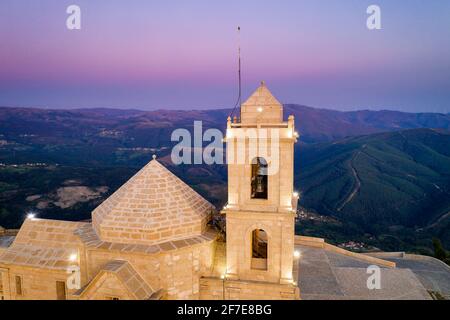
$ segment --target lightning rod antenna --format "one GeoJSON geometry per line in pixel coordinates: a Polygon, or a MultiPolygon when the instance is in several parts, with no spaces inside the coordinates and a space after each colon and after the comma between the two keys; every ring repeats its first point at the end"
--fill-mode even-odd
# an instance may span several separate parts
{"type": "Polygon", "coordinates": [[[238,33],[238,79],[239,83],[238,94],[238,98],[233,109],[232,110],[229,116],[230,117],[232,117],[237,107],[239,106],[239,119],[241,116],[241,105],[242,103],[241,98],[242,94],[241,87],[241,55],[240,36],[240,31],[241,29],[239,25],[237,29],[238,33]]]}
{"type": "Polygon", "coordinates": [[[241,107],[242,103],[241,98],[242,100],[241,81],[241,53],[240,34],[240,26],[238,26],[238,56],[239,64],[238,68],[239,80],[239,95],[238,93],[239,101],[239,120],[241,117],[241,107]]]}

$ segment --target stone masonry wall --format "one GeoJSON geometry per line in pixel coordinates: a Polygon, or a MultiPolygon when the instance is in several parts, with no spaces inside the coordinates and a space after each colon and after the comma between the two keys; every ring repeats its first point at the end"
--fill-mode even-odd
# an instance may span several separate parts
{"type": "Polygon", "coordinates": [[[274,284],[250,281],[245,281],[223,280],[219,278],[202,278],[200,281],[200,299],[205,300],[295,300],[299,299],[299,288],[293,285],[288,285],[274,284]]]}
{"type": "MultiPolygon", "coordinates": [[[[56,281],[66,281],[68,275],[65,270],[52,270],[26,267],[14,266],[7,271],[4,269],[0,269],[0,273],[2,274],[3,286],[4,291],[3,295],[5,299],[20,300],[53,300],[57,298],[56,285],[56,281]],[[16,275],[21,277],[22,294],[18,295],[15,280],[16,275]]],[[[67,297],[73,291],[67,289],[67,297]]]]}
{"type": "Polygon", "coordinates": [[[160,253],[151,255],[147,254],[129,253],[114,252],[106,250],[88,250],[88,277],[91,279],[97,274],[106,263],[112,260],[124,260],[128,261],[147,283],[155,290],[162,288],[166,293],[166,299],[198,299],[199,291],[199,279],[202,274],[209,273],[212,267],[214,250],[214,241],[213,241],[164,253],[160,253]]]}

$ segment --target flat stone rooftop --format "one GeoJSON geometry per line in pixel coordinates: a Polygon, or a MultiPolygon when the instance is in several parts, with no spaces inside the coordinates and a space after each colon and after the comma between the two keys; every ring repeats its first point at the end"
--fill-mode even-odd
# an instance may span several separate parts
{"type": "Polygon", "coordinates": [[[450,297],[450,268],[440,261],[430,257],[399,254],[395,255],[386,253],[385,255],[380,254],[375,257],[395,262],[397,264],[396,268],[380,267],[381,288],[370,290],[367,286],[367,281],[371,274],[367,273],[367,267],[374,264],[356,258],[347,256],[321,248],[300,245],[296,245],[296,250],[300,251],[298,282],[301,298],[305,300],[372,300],[376,299],[387,300],[427,300],[432,299],[428,291],[439,292],[442,296],[450,297]]]}
{"type": "Polygon", "coordinates": [[[381,253],[378,257],[397,263],[397,268],[405,269],[409,269],[414,273],[426,290],[431,291],[438,292],[449,300],[450,298],[450,267],[441,261],[431,257],[416,255],[405,254],[398,257],[383,256],[381,253]]]}

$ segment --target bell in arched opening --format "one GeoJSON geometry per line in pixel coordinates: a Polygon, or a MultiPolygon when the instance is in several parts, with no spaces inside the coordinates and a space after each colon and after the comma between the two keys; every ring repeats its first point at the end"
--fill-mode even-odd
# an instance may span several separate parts
{"type": "Polygon", "coordinates": [[[267,169],[268,165],[265,159],[261,157],[257,157],[252,160],[252,165],[251,188],[251,199],[268,199],[268,180],[267,169]]]}

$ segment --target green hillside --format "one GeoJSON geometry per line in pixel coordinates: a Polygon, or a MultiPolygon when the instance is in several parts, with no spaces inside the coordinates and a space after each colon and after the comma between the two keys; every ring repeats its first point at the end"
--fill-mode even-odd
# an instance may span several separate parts
{"type": "Polygon", "coordinates": [[[448,131],[440,131],[429,129],[414,129],[405,131],[376,134],[345,139],[338,142],[306,146],[296,151],[300,169],[296,173],[296,184],[302,192],[301,205],[318,213],[335,217],[340,221],[353,224],[355,233],[378,235],[386,233],[399,236],[398,242],[402,242],[404,237],[420,238],[420,233],[428,232],[433,228],[434,233],[442,236],[447,246],[450,241],[446,218],[438,220],[450,211],[450,135],[448,131]]]}

